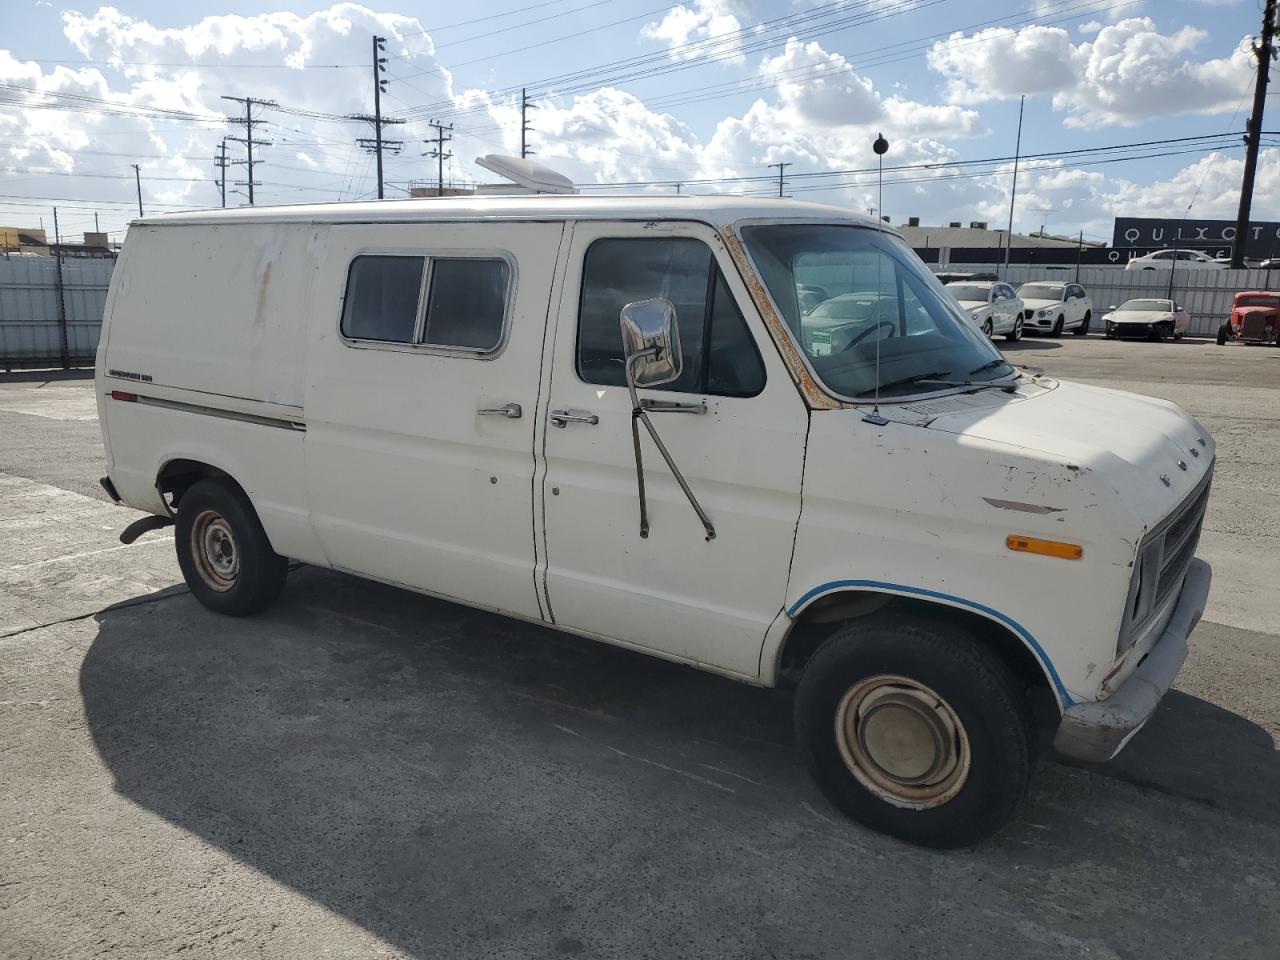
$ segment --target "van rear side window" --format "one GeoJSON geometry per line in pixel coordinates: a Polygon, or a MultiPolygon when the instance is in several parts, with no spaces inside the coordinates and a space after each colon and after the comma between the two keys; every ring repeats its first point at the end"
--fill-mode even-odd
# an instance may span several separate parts
{"type": "Polygon", "coordinates": [[[341,329],[346,338],[399,343],[412,343],[416,332],[425,260],[421,257],[381,256],[360,256],[353,259],[349,272],[341,329]]]}
{"type": "Polygon", "coordinates": [[[498,348],[503,340],[511,275],[510,264],[499,258],[447,258],[389,255],[364,255],[355,257],[350,265],[340,330],[346,339],[489,353],[498,348]]]}
{"type": "Polygon", "coordinates": [[[508,284],[509,270],[506,261],[483,259],[433,259],[431,266],[423,343],[431,345],[488,351],[495,349],[502,340],[508,284]]]}

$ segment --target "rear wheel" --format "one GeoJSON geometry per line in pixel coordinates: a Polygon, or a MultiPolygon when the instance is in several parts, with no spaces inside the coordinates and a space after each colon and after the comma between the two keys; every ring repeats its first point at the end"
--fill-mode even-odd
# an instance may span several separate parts
{"type": "Polygon", "coordinates": [[[1086,312],[1086,313],[1081,323],[1075,328],[1074,333],[1077,336],[1083,336],[1088,334],[1091,323],[1091,312],[1086,312]]]}
{"type": "Polygon", "coordinates": [[[1051,337],[1061,337],[1063,330],[1065,321],[1063,316],[1059,315],[1057,318],[1051,330],[1051,337]]]}
{"type": "Polygon", "coordinates": [[[1033,744],[1026,698],[1008,668],[988,649],[963,630],[922,618],[884,615],[838,629],[811,660],[801,680],[795,704],[797,739],[815,778],[831,801],[850,817],[874,829],[926,847],[953,848],[974,844],[996,832],[1009,818],[1027,790],[1033,763],[1033,744]]]}
{"type": "Polygon", "coordinates": [[[182,494],[178,506],[175,528],[175,543],[179,564],[191,593],[204,605],[217,612],[235,616],[244,616],[262,611],[272,603],[283,589],[288,561],[274,552],[257,516],[244,493],[228,481],[210,479],[198,482],[182,494]]]}

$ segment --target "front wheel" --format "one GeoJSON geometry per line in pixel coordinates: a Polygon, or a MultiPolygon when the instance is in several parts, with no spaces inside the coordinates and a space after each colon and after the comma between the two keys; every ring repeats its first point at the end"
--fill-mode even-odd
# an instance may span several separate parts
{"type": "Polygon", "coordinates": [[[1075,328],[1074,333],[1077,336],[1083,336],[1088,334],[1091,323],[1091,312],[1086,312],[1086,313],[1081,323],[1075,328]]]}
{"type": "Polygon", "coordinates": [[[989,319],[983,322],[981,329],[982,333],[989,338],[993,335],[993,326],[992,321],[989,319]]]}
{"type": "Polygon", "coordinates": [[[254,509],[243,492],[229,482],[211,479],[198,482],[182,494],[178,504],[175,528],[175,543],[178,561],[186,582],[193,595],[210,610],[233,616],[245,616],[262,611],[272,603],[282,590],[287,572],[287,560],[274,552],[254,509]]]}
{"type": "MultiPolygon", "coordinates": [[[[1231,330],[1229,324],[1223,324],[1218,329],[1216,337],[1216,344],[1220,346],[1225,345],[1231,335],[1231,330]]],[[[1278,334],[1278,345],[1280,345],[1280,334],[1278,334]]]]}
{"type": "Polygon", "coordinates": [[[1021,340],[1023,335],[1023,327],[1024,323],[1023,319],[1020,315],[1015,321],[1012,330],[1005,334],[1007,342],[1016,342],[1021,340]]]}
{"type": "Polygon", "coordinates": [[[796,737],[816,780],[833,803],[852,818],[869,827],[913,843],[938,849],[974,845],[1002,828],[1027,791],[1033,764],[1033,741],[1026,698],[1009,670],[993,653],[965,631],[924,618],[883,615],[851,624],[836,631],[807,665],[795,702],[796,737]]]}
{"type": "Polygon", "coordinates": [[[1060,315],[1056,320],[1051,330],[1051,337],[1061,337],[1063,330],[1065,321],[1063,316],[1060,315]]]}

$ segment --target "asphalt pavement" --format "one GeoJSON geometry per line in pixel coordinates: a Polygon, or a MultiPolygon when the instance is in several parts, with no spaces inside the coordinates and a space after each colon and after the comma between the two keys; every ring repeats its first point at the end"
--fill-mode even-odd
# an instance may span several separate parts
{"type": "Polygon", "coordinates": [[[91,380],[0,379],[0,957],[739,957],[1275,957],[1280,931],[1280,586],[1280,350],[1188,342],[1151,345],[1069,337],[1027,340],[1007,352],[1054,375],[1171,398],[1199,417],[1220,443],[1202,554],[1216,567],[1213,596],[1176,689],[1116,763],[1086,768],[1043,759],[1027,802],[1004,832],[975,850],[942,854],[909,847],[846,822],[811,784],[791,745],[791,696],[308,566],[294,572],[281,603],[261,617],[233,621],[205,611],[183,589],[167,532],[123,548],[114,536],[134,515],[105,501],[91,380]]]}

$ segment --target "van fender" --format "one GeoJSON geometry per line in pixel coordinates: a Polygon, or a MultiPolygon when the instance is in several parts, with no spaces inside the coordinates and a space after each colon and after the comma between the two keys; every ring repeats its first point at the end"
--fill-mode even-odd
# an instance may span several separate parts
{"type": "Polygon", "coordinates": [[[808,590],[779,616],[767,634],[761,660],[762,678],[766,683],[776,682],[778,665],[786,639],[806,608],[820,598],[842,592],[870,592],[922,599],[938,604],[966,610],[1000,625],[1019,639],[1039,664],[1063,710],[1077,702],[1067,690],[1047,653],[1031,632],[1014,618],[983,603],[928,588],[871,579],[845,579],[825,582],[808,590]]]}

